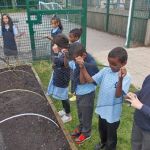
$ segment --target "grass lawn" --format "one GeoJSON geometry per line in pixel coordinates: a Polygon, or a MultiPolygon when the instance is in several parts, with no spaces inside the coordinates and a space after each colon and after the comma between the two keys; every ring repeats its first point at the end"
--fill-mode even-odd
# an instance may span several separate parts
{"type": "MultiPolygon", "coordinates": [[[[134,109],[130,107],[129,107],[127,103],[123,104],[123,111],[121,119],[121,123],[119,128],[118,131],[118,140],[117,149],[120,150],[131,150],[131,146],[130,141],[132,124],[133,120],[133,115],[134,109]]],[[[50,76],[51,71],[52,71],[50,63],[47,61],[41,61],[37,62],[34,62],[33,65],[39,76],[43,84],[43,88],[46,90],[47,87],[49,82],[50,76]]],[[[99,143],[99,137],[97,128],[98,120],[97,116],[94,112],[92,127],[92,135],[91,139],[85,142],[85,143],[78,147],[79,150],[93,150],[94,146],[98,141],[99,143]]],[[[66,129],[71,132],[76,126],[78,123],[77,113],[76,106],[76,102],[71,102],[71,111],[73,118],[73,120],[65,125],[66,129]]],[[[60,110],[62,107],[60,102],[56,101],[54,103],[57,110],[60,110]]],[[[133,85],[132,87],[131,85],[130,91],[132,91],[132,92],[136,90],[133,85]]],[[[98,88],[96,92],[97,94],[98,92],[98,88]]]]}
{"type": "MultiPolygon", "coordinates": [[[[23,8],[13,8],[1,7],[1,8],[0,12],[3,13],[16,13],[21,12],[25,12],[27,11],[23,8]]],[[[25,5],[24,7],[26,7],[25,5]]]]}

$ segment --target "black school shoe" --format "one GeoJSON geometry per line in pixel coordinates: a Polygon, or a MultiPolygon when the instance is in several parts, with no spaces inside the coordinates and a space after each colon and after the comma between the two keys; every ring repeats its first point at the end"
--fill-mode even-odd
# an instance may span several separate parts
{"type": "Polygon", "coordinates": [[[101,149],[105,148],[105,144],[99,143],[97,145],[96,143],[94,150],[103,150],[101,149]]]}

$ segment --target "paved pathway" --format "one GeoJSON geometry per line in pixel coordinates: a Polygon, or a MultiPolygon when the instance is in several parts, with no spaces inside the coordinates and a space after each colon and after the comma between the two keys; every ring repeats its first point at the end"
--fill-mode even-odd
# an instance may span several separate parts
{"type": "MultiPolygon", "coordinates": [[[[108,64],[107,59],[107,55],[110,50],[115,47],[120,46],[124,46],[125,40],[125,39],[118,36],[111,35],[107,33],[102,32],[88,28],[87,31],[87,51],[91,53],[96,59],[98,61],[104,64],[108,64]]],[[[150,47],[139,47],[137,48],[133,48],[127,49],[129,57],[128,61],[127,68],[132,77],[132,83],[138,88],[140,88],[145,77],[149,74],[150,74],[150,47]]]]}

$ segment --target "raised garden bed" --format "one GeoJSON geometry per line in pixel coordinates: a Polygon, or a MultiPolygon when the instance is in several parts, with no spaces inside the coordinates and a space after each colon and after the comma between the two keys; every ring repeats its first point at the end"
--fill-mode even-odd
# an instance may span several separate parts
{"type": "Polygon", "coordinates": [[[44,94],[44,93],[30,66],[24,66],[18,67],[12,71],[5,69],[0,70],[0,150],[72,150],[70,149],[77,150],[73,143],[69,135],[64,131],[63,126],[56,112],[54,112],[55,109],[50,100],[48,101],[44,94]]]}

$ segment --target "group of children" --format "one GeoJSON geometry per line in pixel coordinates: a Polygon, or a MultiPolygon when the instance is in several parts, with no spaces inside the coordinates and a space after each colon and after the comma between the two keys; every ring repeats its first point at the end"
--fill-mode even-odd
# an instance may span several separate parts
{"type": "MultiPolygon", "coordinates": [[[[99,70],[97,64],[95,60],[86,50],[79,41],[82,33],[82,29],[75,28],[69,32],[69,37],[62,34],[63,28],[61,21],[56,15],[51,20],[52,29],[50,35],[46,37],[51,40],[52,44],[51,49],[51,57],[53,70],[47,91],[47,95],[52,95],[52,97],[62,102],[63,110],[59,111],[58,113],[64,123],[68,122],[72,120],[71,111],[68,94],[69,92],[69,83],[71,79],[71,92],[75,94],[76,98],[77,109],[79,124],[74,130],[71,135],[77,144],[80,144],[87,140],[91,137],[92,123],[92,119],[94,107],[95,91],[97,86],[101,87],[98,93],[98,95],[95,113],[98,115],[98,129],[101,141],[95,146],[95,150],[105,149],[106,150],[116,150],[117,140],[117,130],[119,126],[122,109],[123,98],[125,95],[130,104],[137,109],[135,113],[133,130],[132,137],[132,150],[148,150],[150,146],[148,140],[150,137],[150,101],[148,101],[150,96],[150,76],[147,77],[144,82],[142,88],[136,95],[132,93],[128,93],[131,81],[131,77],[127,72],[125,66],[127,62],[128,56],[127,51],[121,47],[117,47],[113,49],[109,52],[108,57],[109,66],[99,70]]],[[[4,53],[6,57],[13,56],[17,57],[18,53],[15,38],[18,34],[17,28],[14,25],[11,19],[8,15],[4,14],[2,17],[1,30],[0,34],[3,38],[4,44],[4,53]]]]}
{"type": "MultiPolygon", "coordinates": [[[[72,29],[69,34],[69,38],[64,35],[59,33],[52,37],[53,39],[53,45],[52,49],[53,53],[52,57],[53,67],[53,71],[48,88],[47,95],[52,95],[54,98],[62,101],[63,110],[59,111],[58,113],[64,123],[68,122],[72,120],[70,105],[68,98],[69,88],[68,89],[70,79],[71,77],[71,89],[72,93],[75,93],[76,97],[77,111],[78,115],[79,123],[71,135],[75,140],[76,144],[80,144],[91,137],[92,123],[92,119],[94,107],[94,103],[96,86],[100,86],[100,91],[99,91],[96,109],[96,113],[98,114],[99,118],[98,128],[100,133],[101,143],[99,143],[95,146],[95,150],[101,149],[105,147],[106,150],[115,150],[117,142],[117,130],[119,126],[121,113],[122,109],[123,96],[127,94],[131,81],[131,79],[126,70],[124,66],[126,65],[128,56],[126,50],[121,47],[117,47],[110,51],[108,58],[109,66],[104,68],[99,71],[97,64],[93,57],[89,54],[79,41],[81,34],[80,29],[72,29]]],[[[57,26],[52,29],[57,31],[59,27],[60,21],[57,20],[57,26]]]]}
{"type": "Polygon", "coordinates": [[[94,107],[94,103],[96,86],[100,87],[98,94],[97,102],[95,111],[98,116],[98,129],[100,137],[100,142],[96,145],[94,149],[97,150],[103,149],[108,150],[116,150],[117,140],[117,130],[119,126],[122,109],[123,98],[125,97],[131,104],[131,105],[137,109],[135,113],[134,122],[132,133],[132,150],[148,150],[150,146],[148,140],[150,136],[150,102],[148,101],[150,96],[150,77],[148,76],[144,81],[142,89],[136,95],[132,93],[128,93],[131,81],[131,78],[126,69],[125,66],[127,64],[128,56],[127,51],[121,47],[117,47],[113,49],[109,52],[108,57],[109,66],[104,68],[99,71],[96,62],[93,57],[89,54],[79,41],[81,34],[82,34],[81,29],[75,29],[71,30],[68,37],[61,33],[53,37],[53,45],[52,50],[54,53],[52,61],[53,63],[53,71],[49,86],[48,87],[48,95],[52,95],[53,97],[62,101],[63,110],[59,111],[58,113],[64,123],[68,122],[72,120],[70,104],[68,99],[69,85],[69,80],[71,80],[71,92],[76,94],[76,98],[77,110],[79,122],[77,126],[71,134],[72,137],[78,145],[91,138],[92,120],[93,113],[94,107]],[[141,119],[144,122],[141,125],[141,119]]]}

